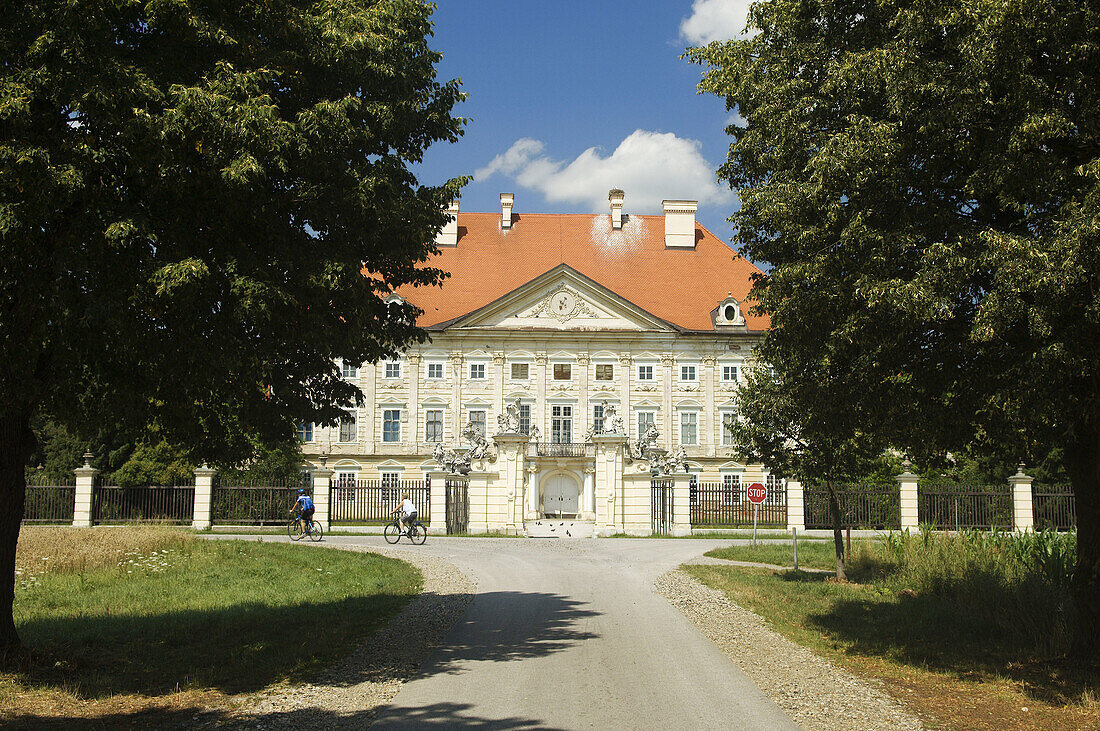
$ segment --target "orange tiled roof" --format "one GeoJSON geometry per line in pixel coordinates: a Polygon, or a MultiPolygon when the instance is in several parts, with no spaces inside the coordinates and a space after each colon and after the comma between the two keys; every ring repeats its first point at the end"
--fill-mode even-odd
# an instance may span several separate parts
{"type": "MultiPolygon", "coordinates": [[[[558,265],[563,263],[659,318],[688,330],[714,330],[710,312],[731,293],[738,301],[744,301],[751,286],[750,276],[760,270],[736,253],[704,227],[696,222],[696,249],[667,249],[664,242],[664,216],[624,216],[623,231],[612,231],[609,214],[514,214],[511,230],[500,230],[500,213],[458,213],[458,246],[440,248],[440,253],[427,263],[450,273],[441,287],[401,288],[398,293],[425,311],[417,323],[425,328],[463,316],[499,298],[558,265]]],[[[768,328],[768,318],[749,314],[750,301],[741,307],[749,330],[758,331],[768,328]]]]}

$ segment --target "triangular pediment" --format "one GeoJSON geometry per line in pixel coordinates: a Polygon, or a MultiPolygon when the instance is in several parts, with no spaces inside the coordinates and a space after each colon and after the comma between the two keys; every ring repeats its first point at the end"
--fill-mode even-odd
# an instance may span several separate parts
{"type": "Polygon", "coordinates": [[[677,331],[676,327],[642,309],[626,299],[566,265],[561,264],[494,301],[447,324],[445,329],[483,329],[583,331],[677,331]]]}

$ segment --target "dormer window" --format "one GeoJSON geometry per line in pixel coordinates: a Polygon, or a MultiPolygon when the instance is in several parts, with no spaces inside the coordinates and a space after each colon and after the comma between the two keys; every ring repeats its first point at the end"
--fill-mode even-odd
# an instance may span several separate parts
{"type": "Polygon", "coordinates": [[[720,303],[714,317],[714,323],[716,327],[725,326],[743,326],[746,324],[740,308],[740,302],[733,298],[731,293],[720,303]]]}

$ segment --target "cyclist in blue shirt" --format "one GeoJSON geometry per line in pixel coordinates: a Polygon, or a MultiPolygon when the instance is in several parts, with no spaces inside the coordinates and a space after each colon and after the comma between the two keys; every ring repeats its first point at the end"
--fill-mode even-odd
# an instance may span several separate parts
{"type": "Polygon", "coordinates": [[[305,489],[299,489],[297,501],[291,510],[292,514],[295,510],[300,510],[299,517],[299,523],[302,533],[307,532],[315,510],[315,506],[311,498],[305,489]]]}

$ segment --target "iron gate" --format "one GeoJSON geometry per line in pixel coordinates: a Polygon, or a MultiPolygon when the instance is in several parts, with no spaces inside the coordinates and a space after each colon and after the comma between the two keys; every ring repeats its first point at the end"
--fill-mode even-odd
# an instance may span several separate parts
{"type": "Polygon", "coordinates": [[[447,534],[453,534],[464,533],[468,531],[469,515],[468,478],[455,475],[448,475],[445,479],[446,529],[447,534]]]}
{"type": "Polygon", "coordinates": [[[673,480],[664,478],[651,480],[651,499],[652,533],[659,535],[671,535],[674,520],[673,509],[673,480]]]}

